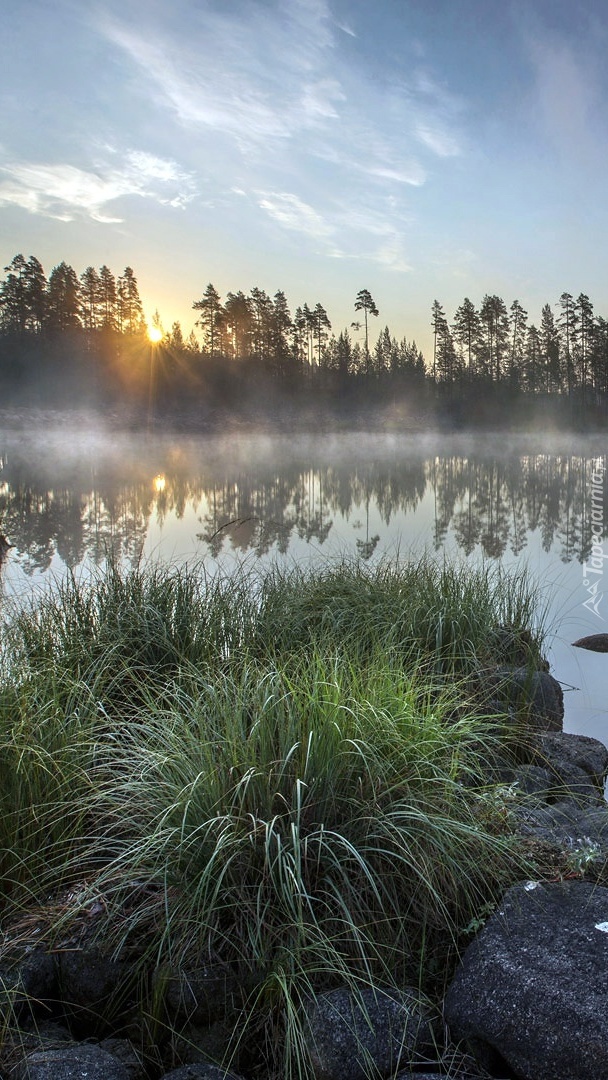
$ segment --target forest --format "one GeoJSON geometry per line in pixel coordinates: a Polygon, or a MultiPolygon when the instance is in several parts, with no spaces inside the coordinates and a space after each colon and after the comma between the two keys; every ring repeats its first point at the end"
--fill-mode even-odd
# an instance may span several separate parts
{"type": "Polygon", "coordinates": [[[395,338],[387,325],[378,332],[380,312],[370,291],[362,288],[353,300],[353,323],[337,332],[320,300],[291,310],[283,290],[271,296],[261,288],[228,293],[223,299],[211,282],[193,305],[197,328],[186,339],[178,321],[166,332],[156,311],[149,326],[144,316],[137,279],[130,266],[117,278],[107,266],[86,268],[80,275],[64,261],[54,267],[47,277],[39,259],[18,254],[5,269],[0,288],[0,381],[4,405],[71,403],[112,407],[128,404],[158,418],[174,410],[209,419],[217,408],[254,416],[269,411],[326,407],[337,412],[391,406],[396,423],[413,415],[458,426],[468,423],[523,421],[539,416],[580,426],[603,425],[608,417],[608,321],[595,313],[590,297],[563,292],[556,304],[546,303],[534,323],[518,299],[508,306],[500,296],[486,294],[477,307],[467,296],[449,318],[437,299],[431,307],[432,355],[425,357],[414,341],[395,338]]]}

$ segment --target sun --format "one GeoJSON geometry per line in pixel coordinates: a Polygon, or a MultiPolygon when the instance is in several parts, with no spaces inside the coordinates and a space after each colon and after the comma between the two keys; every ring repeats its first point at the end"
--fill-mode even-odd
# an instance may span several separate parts
{"type": "Polygon", "coordinates": [[[147,329],[147,334],[150,341],[155,344],[161,341],[163,334],[162,330],[158,327],[154,325],[150,325],[147,329]]]}

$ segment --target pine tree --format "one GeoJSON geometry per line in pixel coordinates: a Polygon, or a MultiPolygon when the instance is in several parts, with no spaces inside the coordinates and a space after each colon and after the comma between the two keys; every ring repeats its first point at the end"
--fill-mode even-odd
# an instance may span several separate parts
{"type": "Polygon", "coordinates": [[[480,320],[478,312],[470,299],[466,297],[460,307],[456,310],[452,327],[453,336],[458,345],[462,356],[466,358],[467,374],[471,379],[474,373],[474,361],[475,350],[479,347],[480,327],[480,320]]]}
{"type": "Polygon", "coordinates": [[[572,397],[575,384],[574,351],[576,346],[578,318],[576,313],[573,296],[565,291],[560,297],[559,304],[561,308],[561,314],[556,322],[559,330],[562,343],[562,348],[565,364],[567,390],[568,396],[572,397]]]}
{"type": "Polygon", "coordinates": [[[370,360],[368,342],[368,316],[371,315],[377,317],[379,312],[370,292],[366,289],[361,289],[357,295],[355,302],[355,311],[364,311],[365,339],[365,351],[366,369],[369,373],[370,360]]]}
{"type": "Polygon", "coordinates": [[[201,312],[200,316],[195,325],[200,326],[203,331],[203,351],[212,356],[221,352],[226,318],[219,294],[213,285],[209,283],[201,300],[192,303],[193,309],[201,312]]]}
{"type": "Polygon", "coordinates": [[[243,292],[239,290],[237,294],[229,292],[224,305],[226,340],[234,359],[239,360],[248,355],[250,350],[252,317],[250,302],[243,292]]]}
{"type": "Polygon", "coordinates": [[[542,309],[541,316],[540,336],[541,356],[541,384],[548,393],[558,393],[561,388],[559,333],[555,322],[555,318],[550,304],[545,304],[542,309]]]}
{"type": "Polygon", "coordinates": [[[526,339],[526,329],[528,314],[517,299],[512,302],[510,310],[510,330],[511,334],[509,366],[509,379],[513,390],[524,383],[524,369],[525,363],[524,354],[526,339]]]}
{"type": "Polygon", "coordinates": [[[117,319],[119,328],[124,333],[132,334],[141,333],[144,328],[144,322],[143,309],[139,293],[137,280],[131,267],[127,266],[117,282],[117,319]]]}
{"type": "Polygon", "coordinates": [[[75,327],[80,327],[80,287],[77,275],[73,268],[64,262],[60,262],[51,272],[48,283],[47,298],[47,326],[53,332],[61,333],[75,327]]]}

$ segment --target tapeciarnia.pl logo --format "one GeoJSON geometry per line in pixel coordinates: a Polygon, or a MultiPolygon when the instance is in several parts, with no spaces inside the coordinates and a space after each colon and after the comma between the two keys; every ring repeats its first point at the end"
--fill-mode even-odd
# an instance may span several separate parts
{"type": "Polygon", "coordinates": [[[588,563],[583,562],[583,583],[589,595],[583,603],[584,607],[591,611],[599,618],[603,620],[603,616],[599,610],[600,603],[603,598],[603,593],[600,589],[604,571],[604,560],[606,556],[603,549],[603,526],[604,522],[603,497],[604,463],[600,457],[595,463],[591,478],[591,555],[588,563]]]}

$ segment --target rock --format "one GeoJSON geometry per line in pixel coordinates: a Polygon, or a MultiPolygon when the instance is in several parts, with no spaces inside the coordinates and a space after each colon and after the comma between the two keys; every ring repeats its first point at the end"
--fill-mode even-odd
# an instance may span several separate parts
{"type": "Polygon", "coordinates": [[[243,1080],[237,1074],[227,1071],[216,1065],[209,1063],[192,1063],[177,1068],[163,1075],[159,1080],[243,1080]]]}
{"type": "Polygon", "coordinates": [[[587,736],[561,732],[540,735],[536,758],[544,767],[548,767],[555,775],[568,778],[568,770],[573,767],[584,771],[593,783],[600,797],[603,796],[605,778],[608,773],[608,748],[598,740],[587,736]]]}
{"type": "Polygon", "coordinates": [[[0,565],[8,554],[8,553],[14,545],[10,543],[4,534],[0,534],[0,565]]]}
{"type": "Polygon", "coordinates": [[[608,889],[580,881],[542,885],[530,882],[512,887],[504,897],[499,908],[467,950],[445,999],[444,1013],[454,1039],[465,1040],[481,1062],[490,1069],[506,1068],[524,1080],[608,1080],[608,889]]]}
{"type": "Polygon", "coordinates": [[[500,626],[490,631],[488,639],[489,654],[502,658],[502,663],[512,666],[527,668],[531,665],[539,670],[549,671],[549,665],[545,658],[538,658],[538,648],[533,635],[529,629],[516,626],[509,625],[507,626],[500,626]]]}
{"type": "Polygon", "coordinates": [[[56,1022],[37,1018],[29,1022],[27,1026],[13,1027],[8,1025],[3,1031],[0,1049],[0,1076],[11,1076],[13,1067],[22,1062],[24,1056],[43,1050],[56,1049],[73,1045],[75,1041],[69,1031],[62,1025],[56,1022]]]}
{"type": "Polygon", "coordinates": [[[155,984],[164,991],[164,1002],[167,1013],[171,1020],[187,1021],[194,1024],[208,1023],[216,1019],[222,1019],[233,1010],[237,994],[237,981],[232,971],[227,965],[217,961],[167,973],[159,970],[155,976],[155,984]]]}
{"type": "Polygon", "coordinates": [[[390,1076],[399,1068],[421,1063],[435,1057],[435,1039],[431,1009],[423,1003],[415,990],[400,990],[363,988],[356,997],[348,988],[340,988],[318,995],[305,1017],[305,1032],[316,1080],[364,1080],[373,1072],[373,1076],[390,1076]]]}
{"type": "Polygon", "coordinates": [[[532,837],[551,844],[563,851],[573,851],[578,848],[594,846],[598,848],[598,855],[605,859],[608,855],[608,806],[604,804],[590,807],[581,806],[572,799],[565,799],[552,804],[536,805],[527,802],[513,805],[511,812],[513,822],[520,835],[532,837]]]}
{"type": "Polygon", "coordinates": [[[99,1042],[99,1048],[110,1054],[123,1064],[128,1073],[130,1080],[146,1080],[147,1074],[142,1061],[131,1042],[127,1039],[121,1038],[109,1037],[99,1042]]]}
{"type": "Polygon", "coordinates": [[[531,729],[544,732],[561,732],[564,714],[563,693],[559,682],[551,675],[544,671],[531,670],[526,667],[504,667],[484,676],[483,682],[492,693],[492,705],[499,712],[508,712],[510,706],[515,708],[519,714],[523,712],[531,729]]]}
{"type": "Polygon", "coordinates": [[[113,960],[94,947],[89,946],[82,949],[60,952],[58,959],[60,993],[63,1002],[74,1015],[83,1014],[87,1022],[102,1014],[108,1018],[124,1008],[130,985],[132,972],[127,964],[113,960]]]}
{"type": "Polygon", "coordinates": [[[608,652],[608,634],[594,634],[579,639],[572,643],[573,646],[597,652],[608,652]]]}
{"type": "Polygon", "coordinates": [[[27,1011],[38,1011],[45,1003],[56,999],[58,994],[56,962],[54,958],[40,948],[20,952],[13,945],[3,956],[0,968],[0,1008],[7,1017],[11,1011],[18,1016],[27,1011]]]}
{"type": "Polygon", "coordinates": [[[398,1073],[394,1080],[446,1080],[446,1074],[442,1072],[426,1072],[422,1073],[418,1072],[414,1073],[410,1071],[398,1073]]]}
{"type": "Polygon", "coordinates": [[[172,1033],[170,1041],[172,1060],[176,1060],[186,1064],[197,1062],[215,1063],[230,1059],[231,1048],[234,1049],[235,1037],[234,1023],[229,1024],[219,1020],[205,1026],[189,1025],[177,1032],[172,1033]]]}
{"type": "Polygon", "coordinates": [[[514,769],[505,769],[503,775],[504,781],[508,783],[516,783],[519,792],[525,795],[539,796],[540,801],[545,801],[549,796],[555,785],[553,776],[548,769],[530,764],[523,764],[514,769]]]}
{"type": "Polygon", "coordinates": [[[501,782],[511,784],[516,783],[518,793],[536,798],[532,801],[539,805],[572,799],[585,804],[597,804],[603,801],[603,796],[587,772],[573,765],[565,764],[559,769],[549,768],[528,764],[523,764],[513,768],[503,767],[499,773],[501,782]]]}
{"type": "Polygon", "coordinates": [[[413,1072],[409,1071],[399,1072],[395,1078],[395,1080],[446,1080],[446,1074],[443,1072],[432,1071],[434,1072],[413,1072]]]}
{"type": "Polygon", "coordinates": [[[82,1044],[75,1044],[71,1046],[59,1049],[41,1050],[29,1055],[10,1072],[11,1080],[83,1080],[86,1076],[86,1080],[130,1080],[129,1073],[125,1067],[119,1060],[96,1045],[82,1044]]]}

